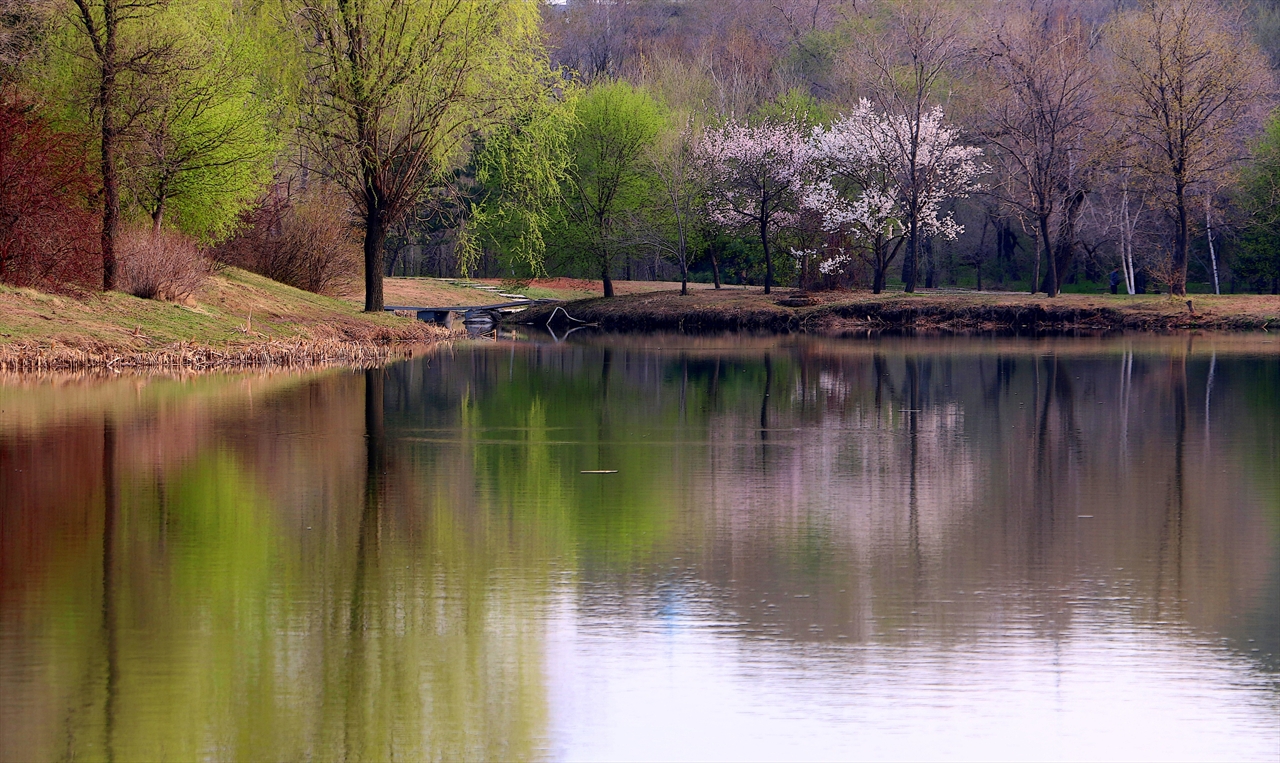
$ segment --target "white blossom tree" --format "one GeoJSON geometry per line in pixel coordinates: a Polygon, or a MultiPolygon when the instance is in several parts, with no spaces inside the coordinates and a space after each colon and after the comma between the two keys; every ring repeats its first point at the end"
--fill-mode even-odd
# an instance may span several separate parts
{"type": "Polygon", "coordinates": [[[812,163],[819,169],[817,181],[806,185],[802,191],[803,205],[822,213],[827,230],[840,231],[866,243],[872,255],[874,293],[883,291],[887,271],[905,240],[917,247],[921,241],[935,236],[954,240],[963,229],[943,206],[951,199],[962,198],[979,187],[977,180],[988,168],[980,161],[981,149],[961,144],[958,130],[946,124],[940,108],[927,111],[918,123],[906,116],[880,114],[864,99],[828,128],[815,130],[812,141],[812,163]]]}
{"type": "Polygon", "coordinates": [[[770,250],[770,237],[777,228],[794,221],[799,210],[799,198],[802,184],[811,170],[812,147],[796,121],[767,122],[751,125],[731,121],[722,128],[707,130],[698,147],[698,162],[708,187],[708,214],[715,223],[731,228],[752,228],[757,231],[762,245],[766,268],[764,291],[770,294],[774,279],[773,259],[770,250]]]}

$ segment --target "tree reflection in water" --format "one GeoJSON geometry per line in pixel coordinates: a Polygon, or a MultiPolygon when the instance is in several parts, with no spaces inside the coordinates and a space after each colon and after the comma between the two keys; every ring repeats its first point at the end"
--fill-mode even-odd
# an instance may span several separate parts
{"type": "Polygon", "coordinates": [[[967,671],[964,655],[1040,643],[1058,653],[1122,632],[1159,634],[1160,644],[1237,659],[1233,682],[1268,689],[1241,700],[1277,708],[1280,599],[1280,362],[1273,345],[1242,337],[1091,340],[899,340],[576,338],[579,344],[473,344],[381,370],[93,381],[12,380],[0,389],[0,706],[2,759],[171,757],[521,759],[564,754],[591,706],[570,703],[574,660],[619,660],[650,634],[702,626],[736,648],[715,659],[753,658],[764,673],[873,676],[880,662],[905,676],[923,664],[950,663],[956,690],[990,679],[967,671]]]}

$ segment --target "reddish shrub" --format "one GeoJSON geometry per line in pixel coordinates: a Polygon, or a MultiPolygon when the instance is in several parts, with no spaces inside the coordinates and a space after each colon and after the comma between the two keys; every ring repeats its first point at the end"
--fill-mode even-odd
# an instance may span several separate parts
{"type": "Polygon", "coordinates": [[[193,296],[203,285],[209,274],[209,263],[191,239],[176,232],[133,229],[122,230],[117,246],[119,268],[120,290],[142,298],[181,301],[193,296]]]}
{"type": "Polygon", "coordinates": [[[91,290],[101,286],[101,265],[98,217],[86,209],[86,201],[97,185],[88,165],[84,142],[75,136],[53,130],[30,106],[0,96],[0,283],[54,290],[78,287],[91,290]]]}
{"type": "Polygon", "coordinates": [[[217,247],[212,254],[217,261],[252,271],[277,281],[311,292],[332,295],[345,294],[362,271],[362,252],[359,240],[349,223],[349,213],[342,197],[330,190],[314,186],[302,193],[271,193],[257,208],[244,215],[242,229],[233,238],[217,247]]]}

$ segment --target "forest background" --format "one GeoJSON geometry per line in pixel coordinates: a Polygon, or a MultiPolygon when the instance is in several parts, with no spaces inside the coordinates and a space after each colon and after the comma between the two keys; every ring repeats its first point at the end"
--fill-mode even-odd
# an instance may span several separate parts
{"type": "Polygon", "coordinates": [[[611,279],[675,279],[820,288],[967,288],[1036,291],[1280,291],[1280,119],[1273,113],[1280,52],[1280,3],[1185,1],[989,0],[575,0],[557,5],[505,0],[0,0],[0,282],[55,291],[118,289],[143,297],[184,298],[219,264],[239,266],[314,292],[350,293],[363,276],[366,310],[381,310],[383,275],[498,276],[517,282],[545,275],[611,279]]]}

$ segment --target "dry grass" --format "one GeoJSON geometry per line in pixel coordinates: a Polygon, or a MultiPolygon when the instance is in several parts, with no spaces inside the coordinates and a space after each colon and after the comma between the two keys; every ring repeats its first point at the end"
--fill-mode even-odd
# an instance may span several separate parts
{"type": "Polygon", "coordinates": [[[93,294],[78,298],[47,294],[33,290],[0,287],[0,368],[29,371],[99,367],[213,368],[270,365],[296,366],[326,363],[361,364],[379,362],[413,347],[436,342],[449,336],[442,328],[388,314],[365,315],[349,302],[308,293],[241,270],[230,268],[212,277],[190,305],[139,299],[123,293],[93,294]]]}
{"type": "MultiPolygon", "coordinates": [[[[471,306],[503,301],[496,293],[460,284],[470,284],[497,287],[500,291],[521,294],[528,297],[573,300],[602,296],[602,282],[559,277],[546,279],[534,279],[520,286],[498,279],[474,279],[470,280],[425,278],[389,278],[384,281],[385,304],[430,307],[471,306]]],[[[613,281],[617,295],[627,295],[679,290],[679,283],[659,281],[613,281]]],[[[689,283],[690,290],[710,290],[712,285],[689,283]]],[[[743,287],[727,287],[724,291],[742,292],[743,287]]]]}

